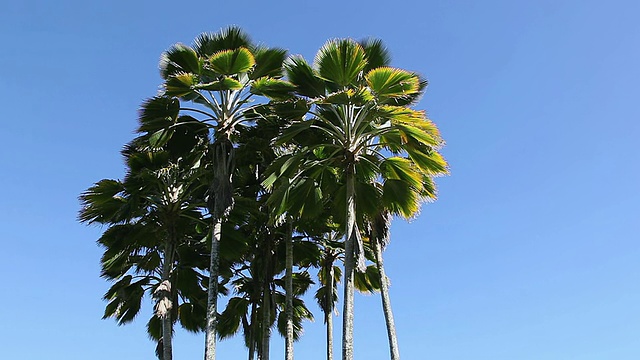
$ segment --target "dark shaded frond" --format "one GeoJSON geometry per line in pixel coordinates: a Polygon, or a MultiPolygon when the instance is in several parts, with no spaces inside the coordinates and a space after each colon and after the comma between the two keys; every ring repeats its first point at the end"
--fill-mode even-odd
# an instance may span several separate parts
{"type": "Polygon", "coordinates": [[[365,52],[367,61],[367,65],[364,71],[367,72],[375,68],[386,66],[389,66],[391,62],[391,56],[388,50],[382,41],[383,40],[372,38],[367,38],[359,42],[365,52]]]}
{"type": "Polygon", "coordinates": [[[208,57],[219,51],[236,49],[242,47],[251,47],[251,40],[248,34],[246,33],[240,28],[236,26],[230,26],[215,33],[203,33],[196,38],[194,45],[195,50],[197,54],[204,57],[208,57]]]}

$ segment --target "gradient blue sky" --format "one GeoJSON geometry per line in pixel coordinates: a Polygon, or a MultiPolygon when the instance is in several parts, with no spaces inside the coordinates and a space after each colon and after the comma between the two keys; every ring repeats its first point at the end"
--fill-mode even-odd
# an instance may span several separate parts
{"type": "MultiPolygon", "coordinates": [[[[232,24],[242,25],[257,41],[311,57],[329,37],[383,38],[394,56],[394,65],[423,73],[431,83],[420,105],[439,126],[448,144],[443,152],[451,164],[452,176],[439,179],[440,199],[424,208],[420,217],[409,224],[396,220],[386,258],[403,359],[474,360],[567,360],[640,360],[640,161],[640,91],[640,2],[634,1],[345,1],[236,1],[222,2],[108,1],[2,1],[0,8],[0,103],[3,110],[0,125],[0,189],[0,235],[3,259],[0,263],[0,339],[2,359],[152,359],[154,346],[143,331],[150,306],[135,324],[118,328],[113,320],[100,320],[105,303],[100,298],[109,285],[99,277],[100,248],[94,243],[102,230],[77,224],[78,194],[98,180],[123,176],[119,149],[132,137],[140,101],[155,94],[160,81],[157,66],[160,53],[175,42],[190,43],[196,35],[232,24]]],[[[387,358],[386,336],[378,296],[357,296],[355,344],[357,360],[387,358]]],[[[297,359],[323,360],[324,339],[320,316],[296,347],[297,359]]],[[[177,332],[175,359],[201,359],[203,336],[177,332]]],[[[220,343],[219,359],[245,358],[241,342],[232,340],[220,343]]],[[[283,341],[275,337],[271,356],[282,359],[283,341]]]]}

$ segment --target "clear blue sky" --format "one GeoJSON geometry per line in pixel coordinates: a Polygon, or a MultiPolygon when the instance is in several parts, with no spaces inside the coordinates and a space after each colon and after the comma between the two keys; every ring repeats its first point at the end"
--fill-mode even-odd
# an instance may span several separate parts
{"type": "MultiPolygon", "coordinates": [[[[121,177],[124,169],[118,151],[133,135],[140,101],[155,94],[160,81],[157,66],[160,53],[175,42],[190,43],[196,35],[232,24],[241,25],[257,41],[311,57],[329,37],[382,38],[392,52],[396,66],[421,72],[431,83],[420,105],[439,126],[448,144],[444,152],[451,165],[452,176],[439,179],[440,200],[424,208],[420,217],[409,224],[396,220],[386,258],[403,359],[474,360],[631,360],[640,359],[640,107],[640,3],[636,1],[543,0],[537,1],[315,1],[227,1],[187,2],[139,1],[3,1],[0,7],[0,145],[0,232],[2,260],[0,264],[0,341],[3,359],[152,359],[154,346],[143,331],[150,306],[134,325],[119,327],[111,320],[101,320],[107,283],[99,277],[98,262],[102,251],[94,243],[102,230],[77,224],[78,194],[99,179],[121,177]]],[[[378,296],[356,296],[356,359],[385,359],[388,349],[378,296]]],[[[297,359],[323,360],[324,338],[321,318],[306,327],[306,335],[296,346],[297,359]]],[[[177,332],[175,359],[202,359],[203,336],[177,332]]],[[[239,340],[220,344],[220,360],[246,357],[239,340]]],[[[272,357],[281,358],[283,341],[274,338],[272,357]]]]}

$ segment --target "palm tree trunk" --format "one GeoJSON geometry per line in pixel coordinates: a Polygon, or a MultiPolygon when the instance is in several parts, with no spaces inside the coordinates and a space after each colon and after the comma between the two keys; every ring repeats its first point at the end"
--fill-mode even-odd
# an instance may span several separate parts
{"type": "MultiPolygon", "coordinates": [[[[257,322],[257,301],[252,301],[250,323],[248,327],[249,335],[248,348],[249,346],[249,360],[254,360],[256,351],[256,341],[255,336],[257,332],[255,329],[257,322]]],[[[253,300],[253,294],[252,297],[253,300]]]]}
{"type": "Polygon", "coordinates": [[[388,280],[385,273],[384,268],[381,247],[381,245],[376,236],[373,237],[374,249],[378,271],[380,276],[381,292],[383,311],[386,323],[387,330],[390,349],[391,360],[399,360],[400,358],[398,345],[395,325],[393,316],[388,288],[389,288],[388,280]]]}
{"type": "Polygon", "coordinates": [[[205,360],[215,360],[216,356],[217,316],[218,283],[219,249],[219,244],[221,236],[222,218],[223,217],[214,215],[212,234],[210,263],[209,276],[208,301],[207,308],[207,324],[205,337],[206,339],[205,360]]]}
{"type": "Polygon", "coordinates": [[[286,329],[285,352],[285,360],[294,360],[293,347],[293,339],[294,335],[293,320],[293,226],[292,221],[290,218],[287,225],[286,244],[286,261],[285,284],[286,301],[285,302],[286,329]]]}
{"type": "MultiPolygon", "coordinates": [[[[172,360],[172,343],[173,323],[171,318],[170,311],[162,319],[162,330],[163,336],[162,334],[163,350],[163,360],[172,360]]],[[[170,302],[171,301],[167,298],[162,301],[166,301],[170,302]]],[[[163,283],[167,281],[166,279],[163,283]]],[[[171,286],[169,283],[169,287],[171,286]]]]}
{"type": "Polygon", "coordinates": [[[173,247],[170,240],[168,240],[165,249],[165,257],[163,267],[161,282],[155,292],[157,296],[156,315],[161,319],[162,329],[162,350],[163,360],[172,360],[172,343],[173,323],[171,318],[171,314],[173,305],[171,300],[172,296],[171,272],[173,263],[173,247]]]}
{"type": "Polygon", "coordinates": [[[221,239],[221,232],[223,219],[233,207],[233,189],[231,180],[231,176],[234,166],[233,151],[233,147],[227,135],[223,135],[212,144],[213,156],[214,174],[210,190],[210,197],[207,205],[212,215],[213,226],[212,230],[211,253],[210,262],[206,332],[205,337],[206,344],[205,353],[205,360],[215,360],[216,356],[217,325],[218,317],[217,311],[219,264],[219,246],[221,239]]]}
{"type": "Polygon", "coordinates": [[[354,249],[354,244],[356,240],[356,232],[358,231],[356,221],[355,190],[355,183],[353,165],[350,165],[346,173],[346,187],[347,206],[346,217],[347,221],[345,235],[346,233],[345,248],[345,274],[344,297],[343,320],[342,355],[342,360],[353,360],[353,337],[354,315],[354,268],[355,264],[354,249]]]}
{"type": "Polygon", "coordinates": [[[326,330],[327,354],[327,360],[333,360],[333,318],[332,314],[333,310],[333,278],[334,274],[333,267],[333,262],[329,262],[328,278],[328,282],[327,286],[329,290],[329,295],[326,296],[327,303],[326,306],[327,311],[325,313],[326,330]]]}
{"type": "Polygon", "coordinates": [[[271,291],[270,287],[271,271],[271,239],[268,238],[266,242],[266,247],[264,263],[263,298],[263,305],[262,333],[261,360],[269,360],[270,346],[270,336],[271,314],[271,291]]]}
{"type": "Polygon", "coordinates": [[[263,311],[262,334],[262,343],[261,360],[269,360],[270,346],[270,324],[271,320],[270,317],[271,313],[270,294],[270,290],[268,285],[266,285],[263,296],[263,311]]]}

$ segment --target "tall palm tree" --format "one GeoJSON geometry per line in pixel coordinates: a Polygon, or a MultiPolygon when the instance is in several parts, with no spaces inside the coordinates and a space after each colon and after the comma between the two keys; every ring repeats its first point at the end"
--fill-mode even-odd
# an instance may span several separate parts
{"type": "Polygon", "coordinates": [[[219,248],[223,223],[233,207],[233,191],[232,178],[235,168],[235,155],[234,138],[237,128],[249,122],[244,116],[255,93],[278,91],[280,82],[276,79],[281,76],[282,62],[287,52],[281,49],[254,46],[246,33],[237,27],[230,27],[214,34],[206,33],[197,37],[193,47],[177,43],[163,54],[160,65],[164,86],[163,101],[170,103],[175,96],[192,103],[192,107],[171,107],[171,115],[148,120],[146,128],[152,139],[160,143],[170,138],[179,127],[176,121],[179,114],[191,113],[190,122],[205,125],[212,134],[211,151],[212,178],[209,187],[208,207],[212,221],[210,276],[208,297],[205,360],[215,360],[219,261],[219,248]]]}
{"type": "Polygon", "coordinates": [[[150,149],[146,138],[137,138],[128,145],[123,152],[128,166],[128,171],[124,181],[102,180],[82,194],[80,198],[83,206],[79,216],[81,221],[89,223],[98,223],[110,226],[98,241],[106,248],[102,261],[102,275],[115,282],[104,297],[109,303],[105,311],[105,317],[114,317],[122,324],[133,320],[139,309],[145,291],[151,291],[155,302],[155,311],[148,327],[150,336],[158,341],[157,355],[164,360],[170,360],[172,356],[172,342],[173,324],[180,319],[184,327],[193,331],[202,330],[200,323],[195,317],[205,306],[200,295],[203,289],[199,285],[203,278],[194,268],[203,269],[203,260],[207,258],[195,228],[201,214],[196,209],[198,192],[204,194],[195,178],[199,170],[198,159],[176,151],[180,141],[188,140],[188,145],[197,147],[203,139],[193,138],[192,134],[184,133],[177,136],[163,149],[150,149]]]}
{"type": "MultiPolygon", "coordinates": [[[[343,185],[334,202],[344,210],[343,221],[345,225],[345,273],[342,352],[344,360],[353,360],[353,316],[354,270],[365,271],[364,250],[359,227],[367,211],[373,212],[378,199],[385,199],[373,183],[379,177],[404,176],[407,166],[419,168],[424,174],[435,175],[446,173],[447,164],[437,150],[443,143],[435,125],[427,119],[424,111],[413,110],[409,106],[422,94],[424,83],[417,74],[403,70],[384,66],[385,54],[377,42],[361,44],[349,39],[328,41],[319,51],[312,67],[301,57],[291,57],[285,65],[288,80],[295,86],[296,95],[308,102],[312,116],[309,120],[294,123],[285,132],[280,141],[285,142],[311,131],[322,136],[306,137],[306,147],[302,154],[280,163],[279,174],[302,172],[317,179],[326,172],[316,169],[335,169],[343,185]],[[314,162],[302,161],[315,156],[314,162]],[[299,166],[312,163],[307,169],[299,166]]],[[[391,181],[385,181],[387,198],[395,191],[397,196],[408,196],[400,192],[406,189],[391,181]]]]}

